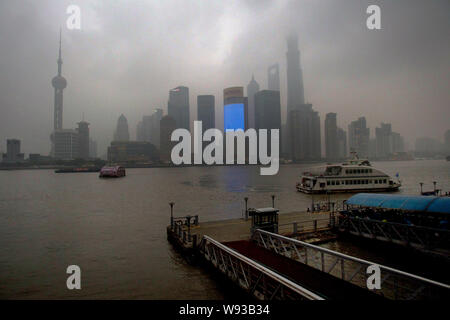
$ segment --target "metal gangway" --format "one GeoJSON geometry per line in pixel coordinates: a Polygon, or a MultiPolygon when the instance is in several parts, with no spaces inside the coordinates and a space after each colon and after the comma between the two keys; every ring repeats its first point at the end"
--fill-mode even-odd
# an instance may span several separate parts
{"type": "Polygon", "coordinates": [[[450,242],[450,231],[442,229],[438,229],[420,226],[416,226],[390,222],[369,219],[356,217],[350,217],[342,214],[338,219],[338,229],[342,232],[347,232],[354,235],[372,239],[395,243],[400,245],[413,247],[419,249],[430,251],[442,249],[448,251],[450,242]]]}
{"type": "Polygon", "coordinates": [[[324,300],[322,297],[312,292],[275,272],[213,239],[204,235],[199,247],[202,254],[213,266],[219,270],[240,287],[257,298],[263,300],[324,300]]]}
{"type": "Polygon", "coordinates": [[[426,299],[445,299],[450,297],[450,286],[436,281],[431,280],[385,266],[327,249],[291,238],[258,229],[253,233],[252,238],[258,245],[279,254],[295,260],[316,269],[329,274],[387,298],[397,300],[426,299]],[[378,266],[380,271],[380,289],[369,290],[367,285],[368,279],[371,274],[367,273],[368,266],[378,266]]]}

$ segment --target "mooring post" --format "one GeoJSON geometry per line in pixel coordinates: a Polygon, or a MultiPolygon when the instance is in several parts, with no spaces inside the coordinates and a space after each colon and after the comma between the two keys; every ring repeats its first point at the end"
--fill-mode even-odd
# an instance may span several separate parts
{"type": "Polygon", "coordinates": [[[275,195],[271,195],[272,201],[272,208],[275,208],[275,195]]]}
{"type": "Polygon", "coordinates": [[[423,193],[423,182],[420,182],[420,184],[421,196],[423,193]]]}
{"type": "Polygon", "coordinates": [[[169,204],[171,208],[171,219],[170,221],[171,225],[171,229],[173,229],[173,221],[174,223],[173,218],[173,207],[175,203],[174,202],[170,202],[169,204]]]}
{"type": "Polygon", "coordinates": [[[245,202],[245,221],[249,220],[248,219],[248,197],[246,197],[244,198],[245,202]]]}
{"type": "Polygon", "coordinates": [[[433,180],[434,190],[434,195],[436,195],[436,183],[438,182],[434,181],[433,180]]]}

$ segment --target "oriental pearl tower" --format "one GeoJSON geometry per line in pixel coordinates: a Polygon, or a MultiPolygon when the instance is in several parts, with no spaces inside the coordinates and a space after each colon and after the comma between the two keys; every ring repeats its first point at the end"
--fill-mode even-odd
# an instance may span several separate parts
{"type": "Polygon", "coordinates": [[[61,31],[60,29],[59,44],[59,54],[57,62],[58,66],[58,73],[52,80],[52,85],[54,89],[54,130],[51,136],[52,145],[52,149],[51,153],[53,156],[54,148],[54,131],[63,129],[63,90],[67,87],[67,82],[65,78],[61,75],[62,71],[62,67],[61,48],[61,31]]]}

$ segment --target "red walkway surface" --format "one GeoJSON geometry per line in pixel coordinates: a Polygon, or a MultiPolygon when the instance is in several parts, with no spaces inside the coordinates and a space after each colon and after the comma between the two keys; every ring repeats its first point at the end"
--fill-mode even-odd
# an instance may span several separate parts
{"type": "Polygon", "coordinates": [[[222,243],[251,259],[255,260],[300,285],[328,299],[342,300],[351,299],[355,300],[382,299],[382,297],[374,293],[328,274],[308,266],[292,259],[283,256],[261,247],[250,241],[235,241],[222,243]]]}

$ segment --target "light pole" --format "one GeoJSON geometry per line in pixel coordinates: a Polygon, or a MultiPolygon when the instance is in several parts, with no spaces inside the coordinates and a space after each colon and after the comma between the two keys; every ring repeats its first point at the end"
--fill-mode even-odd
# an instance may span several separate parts
{"type": "Polygon", "coordinates": [[[171,209],[171,221],[170,219],[171,223],[171,227],[173,230],[173,207],[175,203],[174,202],[170,202],[169,204],[171,209]]]}
{"type": "Polygon", "coordinates": [[[245,219],[247,222],[248,218],[248,197],[246,197],[244,198],[245,204],[245,219]]]}
{"type": "Polygon", "coordinates": [[[437,182],[435,181],[433,181],[434,189],[434,195],[436,195],[436,186],[437,182]]]}
{"type": "Polygon", "coordinates": [[[423,182],[420,182],[421,196],[423,193],[423,182]]]}
{"type": "Polygon", "coordinates": [[[275,208],[275,195],[271,195],[272,201],[272,207],[275,208]]]}

